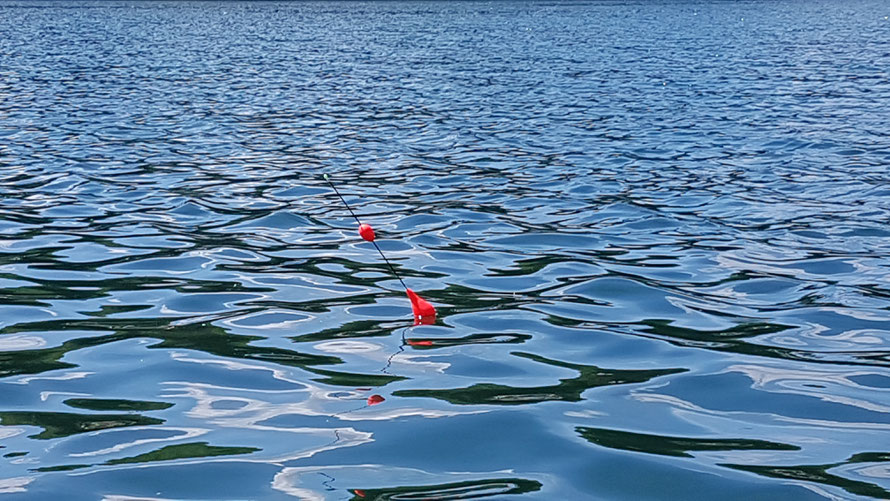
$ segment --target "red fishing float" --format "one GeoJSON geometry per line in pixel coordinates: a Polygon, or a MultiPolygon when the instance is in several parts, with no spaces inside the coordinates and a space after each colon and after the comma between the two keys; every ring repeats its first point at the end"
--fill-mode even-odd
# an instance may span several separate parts
{"type": "Polygon", "coordinates": [[[366,224],[360,224],[359,229],[359,233],[362,238],[367,241],[372,242],[375,240],[375,234],[373,229],[370,225],[366,224]]]}
{"type": "Polygon", "coordinates": [[[385,398],[380,395],[376,394],[369,396],[367,400],[367,405],[370,406],[376,405],[385,401],[385,398]]]}
{"type": "MultiPolygon", "coordinates": [[[[332,182],[326,173],[324,178],[330,185],[349,211],[359,225],[359,235],[365,240],[372,243],[388,266],[393,274],[400,282],[405,289],[408,297],[411,303],[414,320],[414,325],[425,325],[434,324],[436,320],[436,311],[432,304],[420,297],[406,285],[375,241],[376,236],[373,229],[370,225],[362,223],[332,182]]],[[[372,405],[369,398],[369,405],[372,405]]]]}
{"type": "Polygon", "coordinates": [[[411,303],[415,321],[415,325],[422,324],[431,324],[435,322],[436,312],[435,308],[428,302],[417,295],[414,291],[409,288],[406,288],[406,293],[411,303]]]}

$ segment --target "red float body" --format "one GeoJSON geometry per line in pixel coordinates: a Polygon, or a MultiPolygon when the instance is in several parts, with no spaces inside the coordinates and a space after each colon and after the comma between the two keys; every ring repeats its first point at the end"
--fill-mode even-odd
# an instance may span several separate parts
{"type": "Polygon", "coordinates": [[[412,290],[409,288],[405,290],[411,303],[415,321],[415,325],[424,324],[426,325],[434,323],[436,318],[436,310],[430,303],[420,297],[412,290]]]}
{"type": "Polygon", "coordinates": [[[366,224],[360,224],[359,229],[359,233],[362,238],[367,241],[372,242],[375,240],[375,234],[373,229],[370,225],[366,224]]]}

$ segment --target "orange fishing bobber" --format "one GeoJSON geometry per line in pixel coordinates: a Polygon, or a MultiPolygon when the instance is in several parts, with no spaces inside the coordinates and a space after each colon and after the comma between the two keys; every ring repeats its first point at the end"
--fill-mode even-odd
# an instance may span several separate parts
{"type": "Polygon", "coordinates": [[[362,238],[367,241],[372,242],[375,240],[375,234],[373,229],[370,225],[363,223],[359,227],[359,233],[362,238]]]}

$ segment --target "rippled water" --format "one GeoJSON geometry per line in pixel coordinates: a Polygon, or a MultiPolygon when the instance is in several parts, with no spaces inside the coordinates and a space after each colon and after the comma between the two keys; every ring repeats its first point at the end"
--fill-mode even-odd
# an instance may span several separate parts
{"type": "Polygon", "coordinates": [[[12,498],[79,499],[468,499],[784,499],[890,497],[890,112],[890,10],[885,2],[680,2],[230,3],[0,2],[0,492],[12,498]],[[321,176],[328,173],[363,220],[376,227],[380,245],[407,283],[440,309],[436,325],[414,327],[404,292],[321,176]]]}

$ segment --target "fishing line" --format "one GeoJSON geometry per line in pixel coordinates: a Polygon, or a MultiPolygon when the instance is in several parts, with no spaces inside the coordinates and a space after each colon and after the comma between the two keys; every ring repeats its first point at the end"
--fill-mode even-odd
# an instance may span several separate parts
{"type": "MultiPolygon", "coordinates": [[[[336,187],[332,182],[327,174],[324,174],[324,178],[329,184],[341,200],[360,227],[364,225],[349,205],[336,187]]],[[[375,240],[370,240],[390,269],[393,274],[399,281],[403,287],[407,290],[407,286],[401,277],[397,272],[394,267],[384,254],[378,245],[375,240]]]]}
{"type": "Polygon", "coordinates": [[[426,324],[432,324],[436,322],[437,313],[434,306],[422,298],[407,286],[392,264],[387,258],[375,241],[376,237],[373,228],[369,225],[361,222],[361,221],[349,205],[327,174],[324,174],[324,178],[341,200],[359,225],[359,234],[362,239],[372,243],[393,274],[399,281],[404,288],[411,304],[415,325],[426,324]]]}

